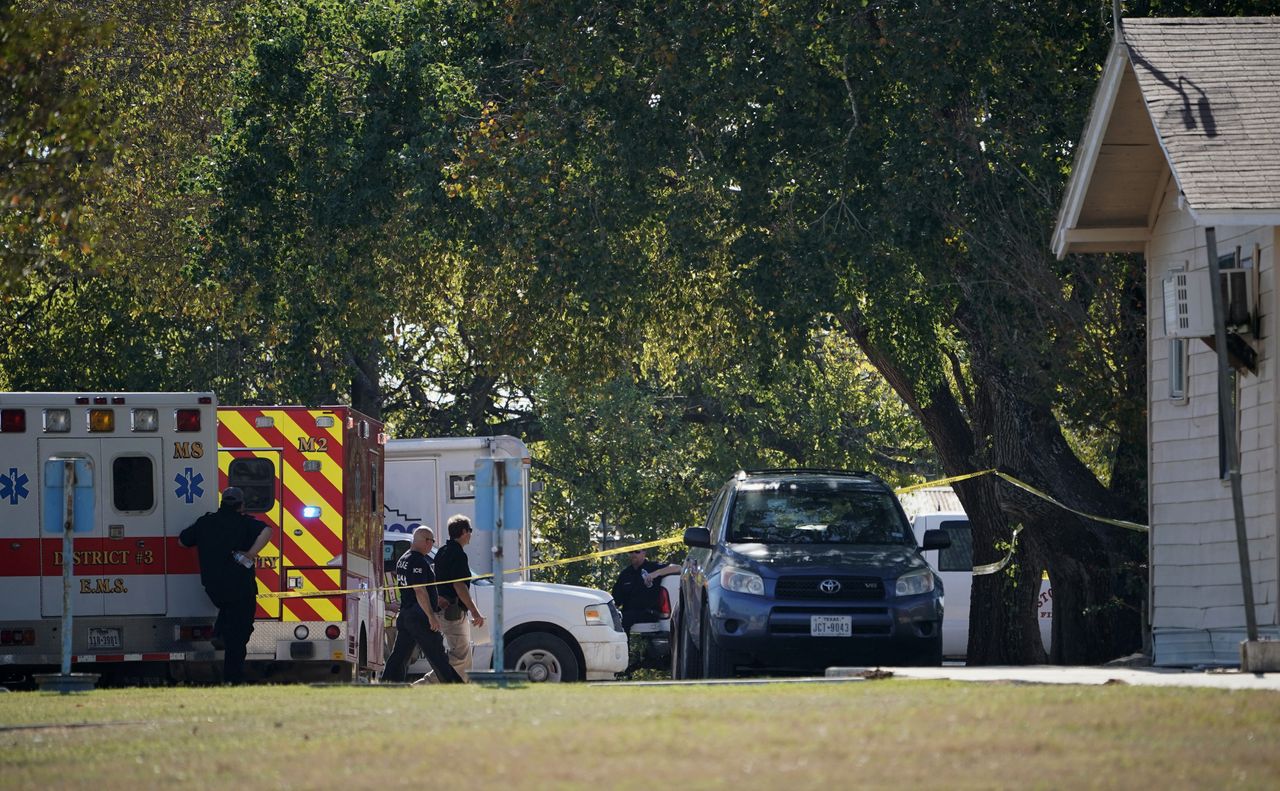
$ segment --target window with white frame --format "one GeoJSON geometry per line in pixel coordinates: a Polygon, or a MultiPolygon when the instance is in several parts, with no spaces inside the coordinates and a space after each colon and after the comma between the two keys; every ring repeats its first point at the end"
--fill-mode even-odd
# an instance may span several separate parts
{"type": "MultiPolygon", "coordinates": [[[[1168,357],[1168,371],[1169,397],[1172,401],[1184,404],[1188,402],[1189,364],[1189,346],[1186,338],[1169,338],[1168,357]]],[[[1170,267],[1172,272],[1186,271],[1188,267],[1185,262],[1179,266],[1170,267]]]]}

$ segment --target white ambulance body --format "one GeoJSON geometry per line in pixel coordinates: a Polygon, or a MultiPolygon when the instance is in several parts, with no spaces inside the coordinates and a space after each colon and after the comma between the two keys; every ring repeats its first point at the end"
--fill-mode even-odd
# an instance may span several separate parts
{"type": "Polygon", "coordinates": [[[62,513],[44,513],[45,462],[56,456],[85,460],[91,465],[93,515],[87,530],[74,534],[74,561],[71,593],[73,670],[136,678],[183,673],[172,665],[215,658],[209,639],[215,611],[201,586],[196,552],[178,544],[178,532],[217,506],[218,491],[216,399],[212,393],[0,393],[0,683],[22,683],[33,672],[56,670],[61,661],[61,619],[63,604],[63,536],[44,529],[47,522],[60,523],[62,513]]]}

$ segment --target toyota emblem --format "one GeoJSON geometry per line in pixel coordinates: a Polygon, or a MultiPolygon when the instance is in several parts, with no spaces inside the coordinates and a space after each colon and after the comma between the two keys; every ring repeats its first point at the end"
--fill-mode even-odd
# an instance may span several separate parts
{"type": "Polygon", "coordinates": [[[829,595],[837,593],[841,590],[841,583],[835,579],[826,579],[821,582],[818,587],[821,592],[829,595]]]}

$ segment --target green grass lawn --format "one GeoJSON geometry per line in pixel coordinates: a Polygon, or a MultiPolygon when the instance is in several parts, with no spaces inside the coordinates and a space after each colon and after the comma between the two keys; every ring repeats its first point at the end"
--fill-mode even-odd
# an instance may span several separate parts
{"type": "Polygon", "coordinates": [[[1118,686],[1052,686],[883,680],[842,683],[723,686],[621,686],[547,685],[508,690],[476,687],[312,687],[170,688],[105,690],[69,696],[29,692],[0,695],[0,788],[332,788],[377,790],[395,786],[464,791],[482,788],[825,788],[1275,788],[1280,780],[1280,693],[1118,686]]]}

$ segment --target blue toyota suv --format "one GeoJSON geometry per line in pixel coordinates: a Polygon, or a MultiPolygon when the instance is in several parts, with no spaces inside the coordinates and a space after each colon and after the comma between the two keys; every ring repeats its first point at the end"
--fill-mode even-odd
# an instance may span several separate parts
{"type": "Polygon", "coordinates": [[[686,529],[683,542],[690,547],[682,571],[672,630],[672,675],[676,679],[728,677],[749,668],[816,671],[838,664],[941,664],[942,582],[921,556],[921,550],[946,548],[951,542],[943,531],[928,531],[919,548],[896,496],[886,482],[869,473],[816,470],[764,470],[740,472],[716,494],[705,526],[686,529]]]}

